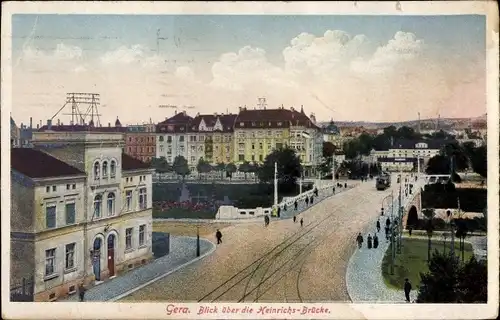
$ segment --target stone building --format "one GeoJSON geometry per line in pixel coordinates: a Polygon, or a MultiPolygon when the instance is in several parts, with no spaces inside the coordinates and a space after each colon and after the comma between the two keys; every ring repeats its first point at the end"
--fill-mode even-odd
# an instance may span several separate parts
{"type": "Polygon", "coordinates": [[[45,128],[33,134],[33,149],[13,149],[11,162],[12,174],[18,178],[12,181],[12,217],[25,217],[11,226],[19,235],[12,234],[12,244],[32,249],[20,257],[12,256],[12,264],[27,265],[24,269],[12,272],[11,277],[26,277],[31,273],[35,280],[34,301],[52,301],[74,292],[76,283],[83,280],[87,283],[98,284],[123,272],[145,263],[152,258],[152,171],[148,165],[123,153],[124,134],[105,127],[81,126],[52,127],[49,123],[45,128]],[[67,219],[72,214],[75,218],[67,219]]]}
{"type": "Polygon", "coordinates": [[[187,115],[185,111],[184,112],[176,113],[172,118],[168,118],[164,121],[157,124],[156,131],[157,135],[156,146],[156,158],[164,157],[171,165],[177,156],[183,156],[187,161],[188,157],[188,131],[189,125],[193,118],[187,115]]]}
{"type": "Polygon", "coordinates": [[[154,123],[146,123],[148,124],[136,125],[131,125],[126,127],[125,136],[125,153],[136,159],[140,160],[144,162],[151,162],[152,158],[156,157],[156,129],[154,123]]]}

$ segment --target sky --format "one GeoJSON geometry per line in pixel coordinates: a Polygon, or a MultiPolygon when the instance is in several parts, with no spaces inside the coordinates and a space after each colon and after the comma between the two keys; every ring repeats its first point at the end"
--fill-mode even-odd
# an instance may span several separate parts
{"type": "MultiPolygon", "coordinates": [[[[255,108],[259,97],[265,97],[268,107],[303,108],[308,115],[314,113],[317,120],[362,121],[401,121],[433,117],[475,117],[486,114],[486,19],[480,15],[430,16],[242,15],[23,15],[12,16],[13,117],[18,122],[26,123],[31,115],[36,123],[50,118],[64,105],[67,92],[100,93],[101,124],[105,125],[119,117],[123,123],[159,122],[174,114],[175,110],[158,105],[175,105],[191,114],[238,112],[238,107],[255,108]]],[[[58,115],[62,123],[69,123],[70,116],[58,115]]]]}

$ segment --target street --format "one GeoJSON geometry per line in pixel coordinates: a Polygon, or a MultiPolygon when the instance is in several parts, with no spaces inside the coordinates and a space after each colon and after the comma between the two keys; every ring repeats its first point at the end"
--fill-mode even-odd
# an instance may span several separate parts
{"type": "Polygon", "coordinates": [[[234,225],[224,229],[223,242],[212,255],[128,296],[121,301],[165,301],[244,302],[282,302],[349,301],[345,281],[347,263],[355,247],[355,238],[358,232],[362,232],[379,214],[381,202],[398,184],[393,184],[392,188],[385,191],[376,191],[374,181],[368,181],[353,189],[325,200],[301,214],[296,224],[291,219],[272,222],[266,229],[263,222],[234,225]],[[299,226],[300,217],[304,218],[304,227],[299,226]]]}

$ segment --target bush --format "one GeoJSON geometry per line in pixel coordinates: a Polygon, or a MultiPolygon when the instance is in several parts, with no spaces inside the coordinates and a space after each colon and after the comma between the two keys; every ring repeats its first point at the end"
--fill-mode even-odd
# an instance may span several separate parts
{"type": "Polygon", "coordinates": [[[487,205],[487,189],[470,189],[466,188],[462,189],[455,189],[450,185],[445,185],[436,184],[432,185],[427,185],[422,193],[422,207],[441,209],[451,209],[458,208],[458,200],[459,198],[461,210],[468,212],[482,212],[487,205]]]}
{"type": "MultiPolygon", "coordinates": [[[[459,223],[463,223],[468,232],[476,232],[478,231],[483,232],[487,232],[486,219],[481,217],[477,217],[472,219],[455,219],[455,224],[459,223]]],[[[433,221],[432,221],[435,231],[450,231],[447,221],[440,218],[433,218],[433,221]]],[[[427,220],[425,219],[419,219],[413,226],[412,230],[426,230],[426,226],[427,220]]],[[[409,227],[408,224],[406,227],[407,231],[409,227]]]]}

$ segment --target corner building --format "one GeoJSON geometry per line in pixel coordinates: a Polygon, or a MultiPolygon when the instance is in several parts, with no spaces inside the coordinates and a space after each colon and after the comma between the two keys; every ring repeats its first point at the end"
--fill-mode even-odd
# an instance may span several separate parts
{"type": "MultiPolygon", "coordinates": [[[[13,181],[13,209],[10,215],[25,217],[14,225],[22,234],[15,237],[29,239],[23,246],[34,246],[34,256],[26,253],[24,257],[12,257],[12,264],[30,261],[34,278],[34,301],[52,301],[76,291],[77,282],[98,284],[123,272],[148,262],[152,257],[152,171],[146,164],[123,153],[124,138],[122,132],[114,132],[109,128],[99,128],[83,126],[72,126],[68,128],[53,127],[49,125],[33,135],[34,154],[47,160],[34,162],[35,157],[12,158],[12,172],[22,178],[23,184],[13,181]],[[26,170],[26,166],[44,172],[47,161],[54,163],[52,173],[40,180],[39,173],[26,170]]],[[[11,276],[22,278],[28,276],[30,268],[28,267],[11,276]]],[[[11,236],[12,243],[20,241],[11,236]]]]}

